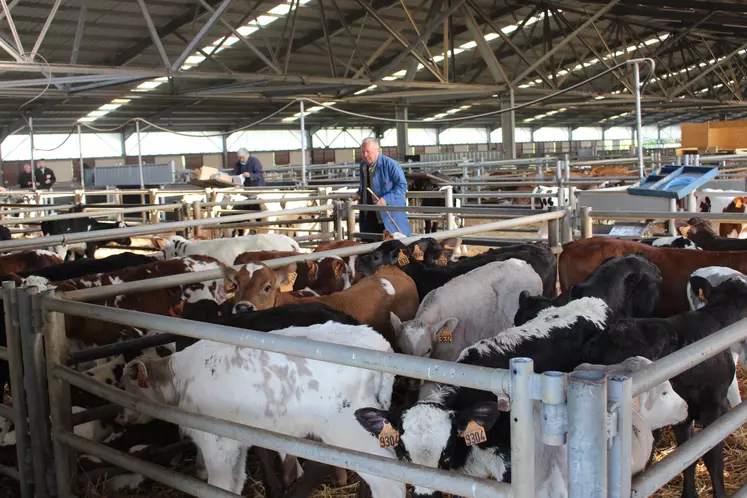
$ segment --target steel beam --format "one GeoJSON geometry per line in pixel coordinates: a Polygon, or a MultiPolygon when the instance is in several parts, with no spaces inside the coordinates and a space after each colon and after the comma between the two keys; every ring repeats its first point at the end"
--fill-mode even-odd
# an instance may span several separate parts
{"type": "Polygon", "coordinates": [[[31,53],[32,57],[39,52],[38,51],[55,16],[61,3],[61,0],[56,0],[52,7],[48,16],[38,36],[31,53]]]}
{"type": "Polygon", "coordinates": [[[284,61],[283,74],[287,74],[288,70],[288,67],[292,53],[293,40],[295,36],[296,24],[297,16],[300,5],[300,1],[296,0],[295,4],[295,8],[293,8],[293,0],[291,0],[291,9],[293,9],[292,14],[290,11],[287,15],[288,17],[292,17],[291,24],[291,30],[288,41],[285,54],[284,61]]]}
{"type": "Polygon", "coordinates": [[[23,46],[11,14],[10,8],[6,1],[7,0],[0,0],[0,5],[2,5],[4,13],[12,33],[19,54],[23,57],[24,51],[23,46]]]}
{"type": "MultiPolygon", "coordinates": [[[[21,0],[12,0],[8,6],[8,11],[12,10],[20,1],[21,0]]],[[[4,9],[0,14],[0,21],[2,21],[6,16],[6,12],[4,9]]]]}
{"type": "Polygon", "coordinates": [[[4,39],[0,38],[0,49],[2,49],[6,52],[18,62],[23,62],[24,60],[18,52],[8,43],[4,39]]]}
{"type": "MultiPolygon", "coordinates": [[[[171,72],[177,72],[184,62],[195,50],[195,48],[213,26],[220,18],[234,0],[223,0],[217,10],[213,10],[211,16],[195,36],[182,53],[171,66],[171,72]]],[[[205,6],[206,2],[202,4],[205,6]]]]}
{"type": "MultiPolygon", "coordinates": [[[[220,61],[216,59],[210,54],[209,54],[202,49],[198,47],[197,52],[202,55],[207,59],[210,60],[223,69],[227,73],[231,73],[233,72],[230,68],[220,61]]],[[[189,43],[189,40],[177,31],[172,34],[181,40],[186,43],[189,43]]]]}
{"type": "Polygon", "coordinates": [[[336,0],[330,0],[338,15],[341,25],[349,40],[353,47],[354,52],[362,66],[371,78],[373,79],[373,75],[370,68],[360,53],[358,45],[350,30],[350,28],[337,4],[336,0]]]}
{"type": "Polygon", "coordinates": [[[158,51],[164,66],[168,71],[171,66],[169,60],[151,17],[144,0],[137,0],[154,44],[156,45],[158,51]]]}
{"type": "Polygon", "coordinates": [[[461,8],[470,35],[477,45],[477,49],[485,62],[487,67],[496,83],[508,82],[509,78],[496,58],[494,53],[491,49],[475,19],[466,5],[461,8]]]}
{"type": "Polygon", "coordinates": [[[336,77],[336,71],[334,61],[334,56],[331,43],[330,35],[327,28],[327,21],[324,9],[323,0],[318,0],[319,11],[320,19],[321,23],[328,55],[331,75],[332,77],[336,77]]]}
{"type": "Polygon", "coordinates": [[[690,79],[685,83],[681,85],[671,93],[672,98],[676,97],[709,74],[717,69],[724,63],[729,61],[733,57],[738,54],[739,51],[747,49],[747,43],[746,43],[739,46],[739,47],[728,54],[721,60],[717,61],[698,75],[690,79]]]}
{"type": "Polygon", "coordinates": [[[73,47],[70,59],[70,64],[74,66],[77,62],[80,46],[82,39],[86,21],[88,0],[82,0],[81,6],[78,18],[74,41],[73,47]]]}
{"type": "Polygon", "coordinates": [[[45,86],[49,84],[57,85],[75,83],[99,82],[104,81],[119,80],[119,77],[110,75],[81,75],[77,76],[55,77],[33,79],[11,80],[0,80],[0,89],[40,86],[45,86]]]}

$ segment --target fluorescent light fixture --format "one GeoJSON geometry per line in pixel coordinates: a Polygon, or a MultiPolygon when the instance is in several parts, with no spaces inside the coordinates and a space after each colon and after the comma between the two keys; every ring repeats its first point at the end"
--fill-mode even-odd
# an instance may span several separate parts
{"type": "Polygon", "coordinates": [[[484,34],[484,39],[487,41],[491,41],[501,36],[494,32],[492,32],[485,35],[484,34]]]}
{"type": "Polygon", "coordinates": [[[460,44],[460,48],[467,50],[469,50],[475,48],[477,45],[478,44],[474,41],[470,41],[461,45],[460,44]]]}
{"type": "Polygon", "coordinates": [[[104,104],[98,109],[106,111],[111,111],[115,110],[120,107],[121,107],[122,104],[118,104],[111,103],[107,104],[104,104]]]}
{"type": "Polygon", "coordinates": [[[78,119],[77,122],[85,123],[88,122],[92,122],[96,120],[97,118],[95,117],[85,116],[78,119]]]}
{"type": "Polygon", "coordinates": [[[130,102],[131,100],[132,99],[124,98],[119,98],[111,101],[112,104],[126,104],[130,102]]]}
{"type": "Polygon", "coordinates": [[[106,115],[110,112],[109,111],[103,110],[95,110],[88,113],[87,116],[96,118],[101,117],[106,115]]]}
{"type": "Polygon", "coordinates": [[[295,116],[292,116],[284,118],[280,121],[285,122],[290,122],[294,121],[299,118],[295,116]]]}

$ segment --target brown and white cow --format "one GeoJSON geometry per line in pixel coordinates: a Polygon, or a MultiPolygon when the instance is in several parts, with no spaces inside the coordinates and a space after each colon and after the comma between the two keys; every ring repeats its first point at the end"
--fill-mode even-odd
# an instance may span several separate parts
{"type": "MultiPolygon", "coordinates": [[[[728,213],[745,213],[745,205],[747,202],[747,197],[735,197],[707,195],[710,193],[724,192],[723,190],[713,189],[704,189],[695,194],[699,212],[728,213]]],[[[727,223],[711,222],[713,231],[722,237],[737,238],[747,238],[747,223],[727,223]]]]}
{"type": "Polygon", "coordinates": [[[20,252],[12,253],[0,256],[0,275],[5,275],[18,272],[32,270],[36,270],[53,266],[63,263],[63,260],[55,253],[50,251],[38,250],[25,250],[20,252]]]}
{"type": "MultiPolygon", "coordinates": [[[[298,264],[295,271],[281,289],[281,292],[297,291],[296,297],[306,297],[310,295],[328,295],[349,288],[352,282],[352,271],[342,258],[331,256],[316,261],[308,260],[298,264]]],[[[301,253],[277,251],[259,251],[243,253],[235,259],[234,266],[243,265],[254,262],[258,262],[298,255],[301,253]]]]}
{"type": "Polygon", "coordinates": [[[236,286],[234,313],[266,309],[287,304],[300,303],[320,302],[351,316],[360,322],[371,326],[384,336],[392,345],[396,345],[390,320],[390,313],[393,313],[403,320],[409,320],[415,317],[419,303],[417,289],[414,281],[398,268],[391,266],[380,267],[373,276],[366,277],[348,289],[327,296],[300,298],[279,291],[291,274],[297,270],[295,262],[282,269],[272,270],[262,263],[250,263],[245,265],[238,271],[229,267],[223,267],[225,278],[236,286]]]}

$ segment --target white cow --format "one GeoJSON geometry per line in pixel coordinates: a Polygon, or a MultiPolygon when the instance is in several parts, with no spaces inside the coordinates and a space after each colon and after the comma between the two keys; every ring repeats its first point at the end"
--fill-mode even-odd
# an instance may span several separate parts
{"type": "MultiPolygon", "coordinates": [[[[201,341],[163,360],[135,360],[126,366],[121,382],[125,390],[139,396],[188,410],[298,437],[314,436],[329,444],[390,458],[394,457],[393,449],[381,447],[355,419],[355,409],[370,405],[386,409],[390,406],[394,375],[380,372],[208,341],[201,341]]],[[[194,441],[204,458],[208,473],[208,483],[235,493],[241,493],[246,479],[245,463],[248,446],[237,441],[183,427],[182,431],[194,441]]],[[[382,336],[367,326],[352,326],[329,322],[325,324],[306,327],[295,327],[270,332],[279,335],[367,348],[392,354],[392,349],[382,336]]],[[[375,498],[405,498],[405,484],[362,473],[375,498]]],[[[126,410],[119,420],[123,423],[143,423],[149,417],[126,410]]]]}
{"type": "Polygon", "coordinates": [[[258,234],[238,237],[209,240],[201,240],[191,241],[179,236],[173,236],[168,239],[154,237],[153,241],[163,252],[165,260],[190,255],[199,255],[210,256],[217,259],[226,265],[232,265],[237,256],[245,252],[276,250],[281,251],[300,251],[300,246],[295,240],[287,236],[278,234],[258,234]]]}
{"type": "MultiPolygon", "coordinates": [[[[747,282],[747,276],[735,270],[725,267],[713,266],[699,269],[692,273],[691,277],[697,276],[706,279],[712,286],[716,286],[729,279],[736,278],[747,282]]],[[[736,366],[741,359],[742,363],[747,369],[747,340],[743,340],[738,343],[731,346],[731,353],[736,366]]],[[[733,408],[741,402],[741,395],[739,389],[738,381],[735,372],[735,377],[729,388],[727,395],[728,401],[733,408]]],[[[687,289],[687,295],[691,310],[696,310],[703,307],[707,304],[700,300],[697,294],[693,292],[690,282],[688,280],[687,289]]]]}

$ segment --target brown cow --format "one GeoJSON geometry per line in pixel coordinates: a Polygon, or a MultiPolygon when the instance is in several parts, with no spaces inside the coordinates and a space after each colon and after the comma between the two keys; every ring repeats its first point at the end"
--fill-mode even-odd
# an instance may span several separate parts
{"type": "MultiPolygon", "coordinates": [[[[344,290],[350,287],[352,280],[352,270],[342,259],[335,257],[327,257],[316,261],[310,260],[297,264],[295,273],[291,275],[282,288],[280,292],[300,291],[311,291],[317,295],[327,295],[344,290]]],[[[277,251],[244,252],[235,259],[234,266],[298,255],[302,253],[277,251]]],[[[295,294],[298,298],[301,294],[295,294]]]]}
{"type": "Polygon", "coordinates": [[[714,266],[724,266],[747,274],[747,253],[735,251],[699,251],[654,247],[636,242],[602,237],[597,237],[589,239],[579,240],[565,245],[559,259],[559,273],[561,290],[565,291],[571,285],[583,282],[607,258],[632,254],[640,254],[658,267],[663,279],[660,310],[660,316],[670,316],[688,311],[689,307],[686,291],[687,284],[692,273],[699,268],[714,266]]]}
{"type": "Polygon", "coordinates": [[[686,225],[678,227],[681,234],[690,240],[703,250],[712,251],[742,251],[747,250],[747,239],[740,239],[736,238],[722,237],[716,234],[710,222],[699,217],[695,217],[688,220],[686,225]]]}
{"type": "Polygon", "coordinates": [[[395,313],[402,321],[414,318],[419,304],[417,289],[413,280],[398,268],[391,266],[381,266],[373,276],[364,278],[356,284],[344,291],[325,296],[306,298],[299,298],[279,291],[283,284],[296,269],[296,264],[292,263],[285,268],[272,270],[262,263],[251,263],[246,265],[239,271],[223,266],[224,274],[227,280],[233,282],[236,287],[235,310],[240,312],[256,310],[264,310],[272,307],[295,303],[320,302],[348,314],[364,324],[370,325],[380,333],[394,346],[396,343],[390,320],[390,312],[395,313]]]}
{"type": "Polygon", "coordinates": [[[32,270],[36,270],[62,264],[63,260],[55,253],[49,251],[36,249],[38,250],[25,250],[21,252],[12,253],[0,256],[0,275],[6,275],[23,271],[32,270]]]}
{"type": "Polygon", "coordinates": [[[362,244],[360,242],[352,240],[334,240],[332,241],[323,242],[316,247],[313,252],[319,252],[338,249],[357,246],[362,244]]]}

